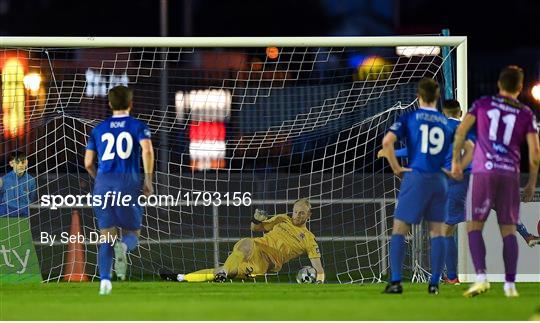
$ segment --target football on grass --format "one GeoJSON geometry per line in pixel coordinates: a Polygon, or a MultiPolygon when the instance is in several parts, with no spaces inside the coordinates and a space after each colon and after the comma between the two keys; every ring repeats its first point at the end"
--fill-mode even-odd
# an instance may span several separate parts
{"type": "Polygon", "coordinates": [[[316,282],[317,272],[313,267],[309,266],[305,266],[299,270],[296,279],[298,283],[303,284],[310,283],[314,283],[316,282]]]}

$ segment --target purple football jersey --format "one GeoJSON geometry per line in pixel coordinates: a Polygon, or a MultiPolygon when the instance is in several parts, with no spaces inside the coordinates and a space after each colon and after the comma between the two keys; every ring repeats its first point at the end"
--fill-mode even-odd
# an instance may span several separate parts
{"type": "Polygon", "coordinates": [[[475,147],[472,173],[479,173],[518,174],[520,170],[520,146],[526,139],[527,133],[537,133],[537,126],[534,113],[528,107],[517,100],[511,98],[498,95],[484,97],[474,102],[469,114],[476,116],[476,126],[477,138],[475,147]]]}

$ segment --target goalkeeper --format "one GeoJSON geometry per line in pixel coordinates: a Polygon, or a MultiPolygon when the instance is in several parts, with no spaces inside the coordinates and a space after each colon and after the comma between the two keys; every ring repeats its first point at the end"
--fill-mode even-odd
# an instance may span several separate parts
{"type": "Polygon", "coordinates": [[[311,205],[307,199],[300,199],[294,204],[292,217],[282,214],[270,217],[266,215],[264,211],[256,210],[251,225],[251,231],[265,232],[263,237],[242,239],[235,244],[232,252],[226,260],[223,266],[216,269],[205,269],[187,274],[174,274],[165,269],[160,272],[162,279],[175,281],[198,282],[213,281],[220,282],[234,278],[250,278],[270,272],[278,272],[285,263],[306,253],[310,259],[312,265],[317,272],[317,282],[324,282],[325,276],[320,257],[320,252],[314,236],[305,226],[311,215],[311,205]]]}

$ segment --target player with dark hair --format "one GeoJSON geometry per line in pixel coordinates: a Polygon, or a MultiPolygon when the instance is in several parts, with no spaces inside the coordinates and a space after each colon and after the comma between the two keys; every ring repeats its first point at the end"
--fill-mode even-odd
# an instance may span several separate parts
{"type": "Polygon", "coordinates": [[[477,274],[476,281],[464,294],[465,297],[471,297],[486,292],[490,287],[486,274],[486,249],[482,235],[483,226],[492,208],[496,211],[501,234],[503,239],[503,256],[505,267],[505,277],[504,292],[507,297],[517,297],[518,293],[515,284],[518,255],[518,247],[515,234],[516,225],[519,221],[520,195],[520,145],[526,141],[529,149],[529,179],[524,189],[524,202],[532,201],[537,180],[540,158],[540,151],[537,126],[534,113],[517,99],[523,87],[523,70],[516,66],[508,66],[501,71],[498,82],[499,94],[485,97],[474,102],[471,108],[456,132],[453,150],[452,175],[456,178],[462,177],[463,171],[460,161],[463,144],[470,129],[476,124],[476,143],[466,209],[469,246],[474,266],[477,274]]]}
{"type": "Polygon", "coordinates": [[[403,115],[390,128],[383,140],[383,154],[388,161],[395,175],[403,178],[395,212],[390,248],[391,280],[383,292],[393,294],[401,294],[403,290],[401,283],[402,270],[405,254],[405,237],[409,232],[412,224],[418,224],[423,220],[428,222],[430,234],[430,254],[432,275],[428,287],[428,294],[438,294],[440,277],[444,261],[444,238],[442,230],[442,226],[447,214],[447,197],[448,185],[445,175],[442,171],[454,132],[449,125],[449,120],[435,108],[440,94],[437,82],[429,78],[425,78],[419,81],[417,94],[420,107],[414,111],[403,115]],[[400,139],[405,141],[410,161],[407,169],[401,166],[395,156],[394,143],[400,139]]]}
{"type": "Polygon", "coordinates": [[[25,217],[29,216],[29,204],[37,200],[36,182],[34,177],[27,173],[28,163],[26,154],[21,151],[16,151],[10,154],[9,163],[13,170],[2,177],[0,177],[0,216],[17,217],[25,217]]]}
{"type": "Polygon", "coordinates": [[[110,281],[113,255],[114,249],[116,276],[123,281],[126,277],[127,263],[127,252],[137,247],[142,221],[142,209],[136,202],[141,190],[141,180],[140,176],[141,156],[145,175],[142,190],[145,195],[152,195],[152,177],[154,162],[154,155],[150,132],[146,124],[130,116],[133,95],[131,90],[124,86],[116,86],[109,91],[108,96],[113,115],[94,128],[89,136],[85,156],[85,167],[90,175],[95,179],[94,195],[106,196],[110,192],[132,197],[128,206],[97,206],[93,208],[97,218],[101,236],[106,238],[107,242],[100,244],[98,254],[98,264],[101,281],[100,288],[100,295],[106,295],[111,293],[112,285],[110,281]],[[121,240],[116,240],[118,236],[118,229],[121,229],[121,240]],[[96,155],[98,163],[97,171],[95,165],[96,155]]]}
{"type": "MultiPolygon", "coordinates": [[[[444,280],[446,284],[460,284],[457,274],[457,258],[458,254],[456,242],[454,236],[456,225],[465,221],[465,214],[466,196],[468,189],[470,171],[472,169],[471,165],[474,149],[474,135],[470,133],[464,144],[464,152],[461,158],[461,166],[464,170],[464,175],[462,180],[455,180],[450,177],[448,179],[448,213],[442,228],[443,234],[445,238],[445,262],[447,274],[444,280]]],[[[443,113],[449,120],[449,126],[455,132],[461,122],[462,111],[459,102],[455,100],[447,100],[443,102],[443,113]]],[[[452,149],[449,149],[444,168],[450,171],[452,162],[452,149]]]]}

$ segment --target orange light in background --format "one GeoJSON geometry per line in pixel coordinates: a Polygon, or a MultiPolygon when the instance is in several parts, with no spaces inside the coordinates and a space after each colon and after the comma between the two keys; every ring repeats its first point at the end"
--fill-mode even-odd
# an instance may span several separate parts
{"type": "Polygon", "coordinates": [[[390,62],[383,58],[378,56],[369,56],[362,62],[358,68],[357,75],[359,80],[381,80],[388,79],[392,71],[392,66],[390,62]]]}
{"type": "Polygon", "coordinates": [[[539,102],[540,102],[540,82],[533,86],[531,90],[531,94],[534,99],[535,100],[539,102]]]}
{"type": "Polygon", "coordinates": [[[17,58],[7,58],[2,67],[2,100],[3,120],[4,134],[7,138],[11,138],[24,135],[25,113],[25,98],[24,75],[24,62],[17,58]]]}
{"type": "Polygon", "coordinates": [[[267,57],[271,59],[276,59],[278,57],[279,53],[279,51],[277,47],[267,47],[266,52],[267,57]]]}

